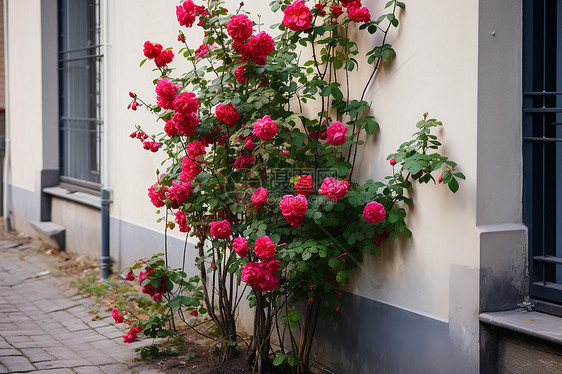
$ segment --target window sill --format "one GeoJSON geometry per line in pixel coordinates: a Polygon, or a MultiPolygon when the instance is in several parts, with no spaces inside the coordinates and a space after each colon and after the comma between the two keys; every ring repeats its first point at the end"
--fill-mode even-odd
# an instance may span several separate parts
{"type": "Polygon", "coordinates": [[[510,311],[483,313],[479,315],[479,320],[483,323],[489,324],[501,328],[513,331],[557,344],[562,345],[562,325],[560,317],[534,311],[527,312],[519,310],[514,310],[510,311]]]}
{"type": "Polygon", "coordinates": [[[58,186],[43,188],[43,192],[49,195],[57,197],[63,199],[71,201],[98,209],[101,209],[101,197],[97,196],[83,192],[73,192],[58,186]]]}

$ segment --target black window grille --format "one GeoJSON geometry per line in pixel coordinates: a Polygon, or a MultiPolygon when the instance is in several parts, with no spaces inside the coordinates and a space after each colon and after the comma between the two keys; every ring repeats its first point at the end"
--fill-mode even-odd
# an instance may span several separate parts
{"type": "Polygon", "coordinates": [[[530,295],[536,298],[562,303],[562,0],[525,0],[523,4],[523,171],[523,211],[524,221],[529,230],[529,263],[530,295]]]}
{"type": "Polygon", "coordinates": [[[61,181],[99,190],[100,178],[101,152],[103,129],[100,112],[101,103],[100,96],[101,91],[100,62],[102,55],[99,25],[99,0],[59,0],[59,111],[60,161],[61,181]]]}

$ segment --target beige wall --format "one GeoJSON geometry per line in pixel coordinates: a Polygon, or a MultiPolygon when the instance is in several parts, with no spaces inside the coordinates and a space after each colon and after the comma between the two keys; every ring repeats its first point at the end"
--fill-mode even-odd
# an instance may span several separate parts
{"type": "MultiPolygon", "coordinates": [[[[411,240],[402,239],[394,245],[387,245],[380,257],[368,257],[349,288],[351,292],[412,310],[442,320],[448,320],[450,267],[456,264],[471,269],[478,268],[478,234],[475,227],[477,83],[478,29],[478,9],[476,0],[458,3],[408,2],[406,11],[400,14],[401,25],[398,30],[391,30],[390,40],[398,54],[393,62],[383,65],[375,82],[367,91],[366,100],[373,101],[373,112],[381,126],[379,134],[365,145],[358,161],[356,179],[381,178],[392,171],[385,158],[415,131],[415,124],[426,111],[444,122],[445,127],[439,134],[445,141],[444,153],[457,162],[468,179],[455,196],[444,186],[416,185],[414,195],[416,203],[410,213],[408,221],[414,235],[411,240]]],[[[152,103],[156,100],[151,80],[156,77],[150,62],[139,68],[144,40],[149,40],[178,49],[177,35],[178,27],[174,12],[176,1],[154,2],[148,0],[111,2],[110,15],[120,15],[110,19],[111,69],[110,86],[111,140],[111,184],[114,188],[112,216],[154,229],[163,227],[155,222],[157,216],[146,195],[146,188],[155,181],[154,172],[160,161],[152,153],[142,150],[139,142],[127,138],[137,122],[153,132],[162,128],[143,109],[136,112],[125,109],[129,101],[128,92],[133,91],[152,103]],[[144,12],[130,12],[133,7],[144,12]]],[[[191,45],[197,47],[203,35],[196,27],[186,32],[191,45]]],[[[260,3],[262,19],[266,24],[280,21],[279,14],[272,19],[265,3],[260,3]]],[[[369,71],[362,68],[352,87],[361,87],[369,71]]],[[[186,64],[177,57],[173,65],[181,72],[186,64]]],[[[368,2],[373,14],[377,12],[375,2],[368,2]]],[[[372,42],[364,40],[365,49],[372,42]]]]}
{"type": "Polygon", "coordinates": [[[10,67],[8,96],[10,102],[6,122],[11,124],[9,134],[11,141],[11,183],[16,186],[29,191],[34,190],[38,184],[37,178],[42,166],[42,82],[41,63],[42,59],[41,50],[41,13],[40,0],[8,0],[8,34],[9,52],[6,58],[10,67]]]}

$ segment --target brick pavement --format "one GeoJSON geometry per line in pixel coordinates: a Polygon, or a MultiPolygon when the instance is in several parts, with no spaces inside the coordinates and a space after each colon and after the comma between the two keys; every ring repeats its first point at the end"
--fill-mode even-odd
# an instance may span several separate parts
{"type": "Polygon", "coordinates": [[[62,282],[61,275],[54,270],[55,259],[38,252],[32,245],[12,240],[0,240],[0,373],[34,373],[65,374],[78,373],[82,374],[161,373],[145,363],[132,361],[138,356],[134,349],[147,343],[148,341],[126,344],[122,343],[123,331],[114,325],[110,315],[94,322],[88,308],[95,300],[86,298],[54,285],[62,282]]]}

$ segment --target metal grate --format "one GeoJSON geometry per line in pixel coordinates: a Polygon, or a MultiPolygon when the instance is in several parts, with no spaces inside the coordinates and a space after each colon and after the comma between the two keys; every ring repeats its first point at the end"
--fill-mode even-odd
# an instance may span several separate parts
{"type": "Polygon", "coordinates": [[[60,151],[61,179],[65,181],[80,180],[93,183],[99,190],[103,128],[101,119],[101,88],[100,69],[102,50],[100,43],[99,16],[99,0],[59,0],[59,91],[60,95],[59,112],[60,151]]]}
{"type": "Polygon", "coordinates": [[[529,260],[530,294],[534,297],[551,301],[562,303],[562,0],[544,0],[540,1],[526,0],[523,4],[524,21],[523,26],[523,171],[523,214],[525,223],[529,229],[529,260]]]}

